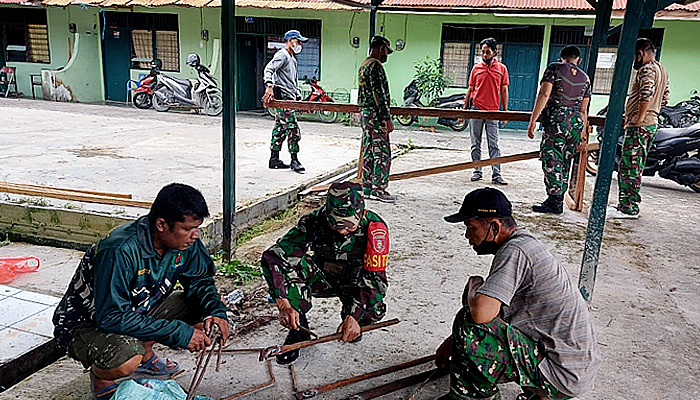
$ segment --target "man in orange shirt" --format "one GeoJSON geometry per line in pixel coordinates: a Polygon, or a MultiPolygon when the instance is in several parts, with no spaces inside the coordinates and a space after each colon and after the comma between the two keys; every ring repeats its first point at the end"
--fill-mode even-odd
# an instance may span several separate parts
{"type": "MultiPolygon", "coordinates": [[[[499,102],[502,106],[503,112],[508,110],[508,91],[509,79],[507,67],[495,58],[497,54],[497,41],[493,38],[487,38],[481,41],[482,62],[476,64],[472,69],[469,80],[469,86],[465,98],[465,108],[468,108],[471,99],[473,109],[495,111],[499,111],[499,102]]],[[[481,161],[481,142],[483,129],[485,124],[490,158],[500,157],[500,151],[498,147],[498,120],[487,120],[471,119],[469,123],[471,136],[471,153],[472,161],[481,161]]],[[[507,185],[506,181],[502,178],[500,165],[492,165],[492,182],[501,185],[507,185]]],[[[474,170],[472,181],[482,180],[482,172],[480,166],[474,170]]]]}

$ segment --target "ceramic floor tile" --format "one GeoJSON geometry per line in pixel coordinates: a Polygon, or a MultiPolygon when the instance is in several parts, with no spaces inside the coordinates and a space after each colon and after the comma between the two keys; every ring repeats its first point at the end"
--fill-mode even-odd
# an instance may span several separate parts
{"type": "Polygon", "coordinates": [[[9,286],[4,285],[0,285],[0,296],[9,296],[17,293],[21,291],[18,289],[13,288],[9,286]]]}
{"type": "Polygon", "coordinates": [[[45,305],[52,306],[58,304],[60,300],[60,298],[32,292],[28,291],[21,291],[11,296],[11,297],[29,301],[45,305]]]}
{"type": "Polygon", "coordinates": [[[33,315],[45,310],[50,307],[45,305],[20,299],[12,297],[9,297],[0,301],[0,325],[11,326],[15,323],[30,317],[33,315]]]}
{"type": "Polygon", "coordinates": [[[41,335],[49,339],[53,337],[54,326],[52,322],[55,307],[51,307],[47,309],[31,316],[31,317],[12,325],[12,328],[41,335]]]}
{"type": "Polygon", "coordinates": [[[2,364],[16,358],[21,355],[26,353],[40,345],[50,340],[50,339],[36,334],[25,332],[11,328],[0,330],[0,364],[2,364]]]}

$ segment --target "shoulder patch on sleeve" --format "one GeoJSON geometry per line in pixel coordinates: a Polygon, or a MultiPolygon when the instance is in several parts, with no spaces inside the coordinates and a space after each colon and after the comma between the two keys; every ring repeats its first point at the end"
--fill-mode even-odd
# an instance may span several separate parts
{"type": "Polygon", "coordinates": [[[367,238],[367,244],[364,257],[364,269],[371,272],[384,271],[387,267],[389,248],[389,242],[388,227],[382,222],[370,222],[369,224],[367,238]]]}

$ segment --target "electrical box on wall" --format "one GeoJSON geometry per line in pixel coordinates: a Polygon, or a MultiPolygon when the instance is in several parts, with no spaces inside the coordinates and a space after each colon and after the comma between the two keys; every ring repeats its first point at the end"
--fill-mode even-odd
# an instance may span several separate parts
{"type": "Polygon", "coordinates": [[[69,23],[69,31],[71,34],[75,34],[77,31],[77,27],[75,23],[69,23]]]}
{"type": "Polygon", "coordinates": [[[360,42],[360,38],[356,36],[352,38],[351,46],[355,48],[359,48],[360,42]]]}

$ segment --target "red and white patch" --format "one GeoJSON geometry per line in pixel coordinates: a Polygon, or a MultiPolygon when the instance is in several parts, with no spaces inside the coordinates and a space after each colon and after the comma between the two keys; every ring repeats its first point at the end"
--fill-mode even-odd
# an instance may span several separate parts
{"type": "Polygon", "coordinates": [[[384,271],[387,267],[389,248],[389,241],[388,230],[385,224],[380,222],[370,222],[368,229],[367,245],[364,258],[364,269],[371,272],[384,271]]]}

